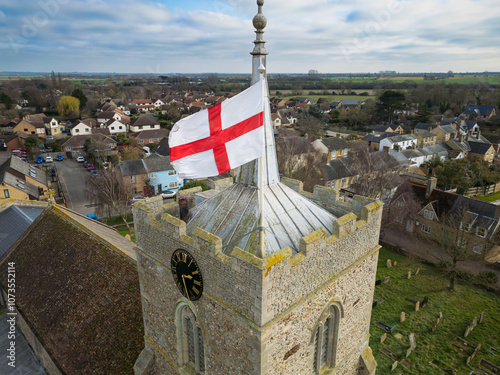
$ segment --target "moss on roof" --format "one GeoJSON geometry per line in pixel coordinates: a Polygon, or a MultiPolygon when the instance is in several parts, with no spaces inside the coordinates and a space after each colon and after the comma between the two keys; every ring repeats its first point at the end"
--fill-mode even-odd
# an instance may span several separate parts
{"type": "Polygon", "coordinates": [[[134,263],[114,250],[102,239],[82,232],[68,216],[54,209],[48,209],[0,267],[2,285],[6,286],[7,262],[15,262],[16,272],[16,303],[46,349],[65,374],[133,374],[133,366],[144,345],[144,335],[138,275],[134,263]]]}

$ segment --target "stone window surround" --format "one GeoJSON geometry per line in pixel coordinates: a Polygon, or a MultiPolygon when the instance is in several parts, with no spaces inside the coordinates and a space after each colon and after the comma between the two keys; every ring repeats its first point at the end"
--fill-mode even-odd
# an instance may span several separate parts
{"type": "Polygon", "coordinates": [[[311,367],[316,369],[315,374],[321,374],[336,367],[336,359],[340,319],[344,317],[344,310],[342,304],[339,302],[334,302],[325,309],[313,330],[310,345],[317,345],[317,347],[312,349],[313,357],[312,360],[317,362],[315,367],[314,361],[311,367]],[[322,351],[317,349],[323,348],[322,337],[323,328],[328,319],[331,319],[328,334],[327,354],[326,365],[321,366],[322,351]],[[314,340],[318,335],[318,341],[314,340]]]}
{"type": "MultiPolygon", "coordinates": [[[[179,303],[176,307],[175,314],[176,331],[177,341],[177,350],[178,356],[177,360],[179,367],[179,373],[182,375],[193,375],[193,369],[195,374],[205,374],[205,371],[200,371],[200,364],[199,339],[198,332],[201,332],[202,336],[204,336],[204,329],[200,324],[200,320],[195,307],[192,302],[185,300],[179,303]],[[195,355],[196,361],[195,368],[193,368],[191,363],[189,363],[189,357],[187,335],[185,332],[185,328],[184,321],[186,318],[190,319],[194,330],[194,337],[195,355]]],[[[201,341],[203,344],[203,353],[207,352],[204,338],[202,337],[201,341]]],[[[207,358],[205,354],[203,357],[205,370],[207,367],[207,358]]]]}

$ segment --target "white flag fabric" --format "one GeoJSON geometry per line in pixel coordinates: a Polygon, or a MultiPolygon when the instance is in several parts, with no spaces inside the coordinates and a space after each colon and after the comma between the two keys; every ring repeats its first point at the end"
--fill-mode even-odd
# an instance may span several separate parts
{"type": "Polygon", "coordinates": [[[171,163],[177,172],[179,178],[187,179],[205,177],[216,176],[262,156],[264,149],[263,145],[264,129],[264,97],[265,83],[263,79],[237,95],[213,107],[196,113],[177,122],[170,133],[169,142],[171,163]]]}

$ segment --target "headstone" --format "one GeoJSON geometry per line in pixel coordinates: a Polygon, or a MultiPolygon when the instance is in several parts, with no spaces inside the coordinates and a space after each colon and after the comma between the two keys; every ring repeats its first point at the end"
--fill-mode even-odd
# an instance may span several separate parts
{"type": "Polygon", "coordinates": [[[472,329],[470,325],[469,326],[468,325],[464,334],[464,337],[467,337],[470,333],[472,329]]]}
{"type": "Polygon", "coordinates": [[[400,364],[406,368],[408,369],[411,368],[411,364],[404,359],[400,361],[400,364]]]}
{"type": "Polygon", "coordinates": [[[474,318],[471,324],[473,327],[474,329],[477,325],[477,321],[478,321],[477,317],[474,317],[474,318]]]}
{"type": "Polygon", "coordinates": [[[436,321],[436,325],[438,325],[440,323],[441,319],[438,317],[436,321]]]}
{"type": "Polygon", "coordinates": [[[388,283],[390,279],[390,277],[385,277],[384,279],[384,283],[388,283]]]}
{"type": "Polygon", "coordinates": [[[392,371],[397,368],[398,362],[399,361],[395,361],[392,365],[391,367],[391,371],[392,371]]]}
{"type": "Polygon", "coordinates": [[[390,268],[392,267],[392,264],[391,259],[388,259],[387,262],[387,267],[390,268]]]}
{"type": "Polygon", "coordinates": [[[409,356],[412,352],[412,348],[410,348],[412,347],[408,348],[406,352],[406,357],[405,355],[406,358],[409,357],[409,356]]]}
{"type": "Polygon", "coordinates": [[[407,278],[410,279],[411,279],[411,268],[408,272],[407,278]]]}
{"type": "Polygon", "coordinates": [[[416,342],[415,335],[414,333],[410,333],[409,337],[410,347],[413,351],[416,347],[416,342]]]}
{"type": "Polygon", "coordinates": [[[377,279],[375,283],[376,286],[381,285],[382,281],[382,279],[377,279]]]}
{"type": "Polygon", "coordinates": [[[387,335],[385,332],[380,338],[380,343],[382,343],[386,340],[387,336],[387,335]]]}
{"type": "Polygon", "coordinates": [[[416,270],[415,275],[419,275],[418,274],[420,270],[420,268],[416,268],[418,269],[416,270]]]}
{"type": "Polygon", "coordinates": [[[435,332],[437,328],[437,323],[434,323],[434,324],[431,330],[433,332],[435,332]]]}
{"type": "Polygon", "coordinates": [[[394,261],[393,265],[394,267],[397,266],[397,261],[394,261]]]}
{"type": "Polygon", "coordinates": [[[443,317],[443,316],[442,312],[439,312],[439,319],[442,319],[443,317]]]}
{"type": "Polygon", "coordinates": [[[130,234],[126,234],[125,237],[126,239],[130,241],[131,239],[131,238],[130,234]]]}
{"type": "Polygon", "coordinates": [[[420,302],[418,300],[415,305],[415,311],[419,311],[420,306],[420,302]]]}
{"type": "Polygon", "coordinates": [[[423,307],[421,308],[425,307],[425,306],[428,302],[429,299],[428,296],[425,296],[423,300],[420,305],[420,307],[423,307]]]}
{"type": "Polygon", "coordinates": [[[403,310],[400,315],[400,322],[404,322],[405,320],[405,313],[403,310]]]}
{"type": "Polygon", "coordinates": [[[484,311],[482,311],[480,315],[479,322],[479,324],[481,324],[483,320],[484,315],[484,311]]]}

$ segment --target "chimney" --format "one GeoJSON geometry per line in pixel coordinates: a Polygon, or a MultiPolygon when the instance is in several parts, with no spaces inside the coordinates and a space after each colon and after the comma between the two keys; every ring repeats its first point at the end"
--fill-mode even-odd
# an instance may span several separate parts
{"type": "Polygon", "coordinates": [[[187,196],[183,195],[178,197],[179,213],[181,221],[182,219],[185,223],[186,222],[189,216],[189,212],[187,196]]]}
{"type": "Polygon", "coordinates": [[[432,192],[436,187],[437,185],[437,178],[435,177],[430,177],[427,181],[427,186],[426,193],[425,197],[428,199],[432,192]]]}

